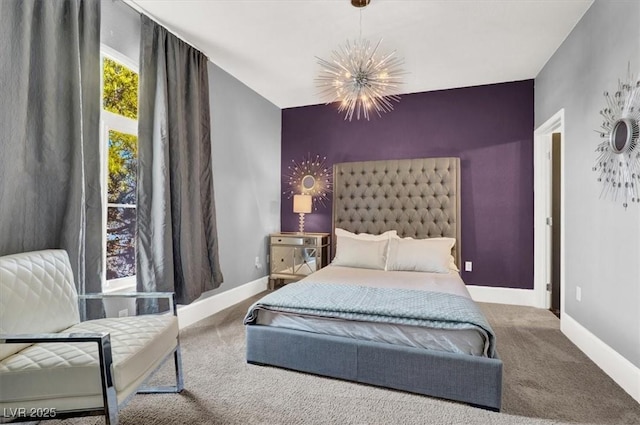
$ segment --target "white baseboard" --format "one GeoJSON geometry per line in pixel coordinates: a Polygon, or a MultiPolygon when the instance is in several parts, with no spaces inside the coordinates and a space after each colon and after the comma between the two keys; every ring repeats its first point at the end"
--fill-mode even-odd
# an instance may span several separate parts
{"type": "Polygon", "coordinates": [[[483,302],[503,304],[521,305],[526,306],[536,306],[534,294],[534,290],[526,289],[509,288],[499,287],[492,287],[468,285],[466,286],[474,301],[479,302],[483,302]]]}
{"type": "Polygon", "coordinates": [[[184,306],[179,306],[177,312],[179,323],[179,328],[182,329],[196,322],[247,299],[267,289],[268,279],[268,275],[258,279],[215,295],[203,299],[184,306]]]}
{"type": "Polygon", "coordinates": [[[599,367],[640,404],[640,368],[637,367],[581,325],[573,318],[564,312],[561,317],[561,331],[582,351],[599,367]]]}

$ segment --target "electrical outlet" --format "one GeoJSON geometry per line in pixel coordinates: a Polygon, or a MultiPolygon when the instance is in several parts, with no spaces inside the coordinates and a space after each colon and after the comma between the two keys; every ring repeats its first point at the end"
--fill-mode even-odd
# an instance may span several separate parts
{"type": "Polygon", "coordinates": [[[256,269],[262,269],[262,265],[258,256],[255,257],[255,262],[254,264],[256,269]]]}
{"type": "Polygon", "coordinates": [[[576,289],[576,299],[579,303],[581,300],[581,287],[577,286],[576,289]]]}
{"type": "Polygon", "coordinates": [[[470,272],[472,271],[472,262],[470,261],[466,261],[465,264],[465,271],[470,272]]]}
{"type": "Polygon", "coordinates": [[[129,314],[128,309],[123,309],[118,312],[118,317],[127,317],[129,314]]]}

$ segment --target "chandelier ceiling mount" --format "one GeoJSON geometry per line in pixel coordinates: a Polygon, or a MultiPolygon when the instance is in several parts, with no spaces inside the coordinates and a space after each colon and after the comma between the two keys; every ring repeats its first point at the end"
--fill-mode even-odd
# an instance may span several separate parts
{"type": "Polygon", "coordinates": [[[351,0],[351,5],[357,8],[361,8],[366,6],[369,5],[370,1],[371,0],[351,0]]]}

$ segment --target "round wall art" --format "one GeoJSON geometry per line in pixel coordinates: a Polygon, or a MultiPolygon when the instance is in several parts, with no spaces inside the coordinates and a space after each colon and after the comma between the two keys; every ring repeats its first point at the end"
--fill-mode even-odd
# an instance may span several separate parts
{"type": "Polygon", "coordinates": [[[325,202],[329,199],[328,195],[332,192],[332,174],[330,169],[325,163],[326,157],[322,158],[318,155],[314,158],[309,155],[299,163],[293,159],[288,167],[288,172],[285,177],[290,188],[282,193],[291,198],[296,194],[311,195],[313,200],[313,209],[317,210],[318,203],[325,207],[325,202]]]}
{"type": "Polygon", "coordinates": [[[635,80],[629,69],[627,81],[619,81],[617,90],[614,94],[604,93],[608,105],[599,112],[604,119],[600,130],[597,130],[602,140],[595,151],[599,154],[593,170],[599,174],[597,180],[603,184],[601,197],[610,197],[616,202],[620,197],[625,208],[632,203],[640,204],[640,94],[640,80],[635,80]]]}

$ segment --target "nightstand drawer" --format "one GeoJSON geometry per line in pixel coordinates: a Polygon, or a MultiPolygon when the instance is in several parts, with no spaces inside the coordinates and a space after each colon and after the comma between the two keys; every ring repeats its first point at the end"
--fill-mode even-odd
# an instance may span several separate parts
{"type": "Polygon", "coordinates": [[[316,242],[314,238],[307,238],[303,236],[271,236],[271,242],[270,240],[271,245],[314,245],[316,242]]]}

